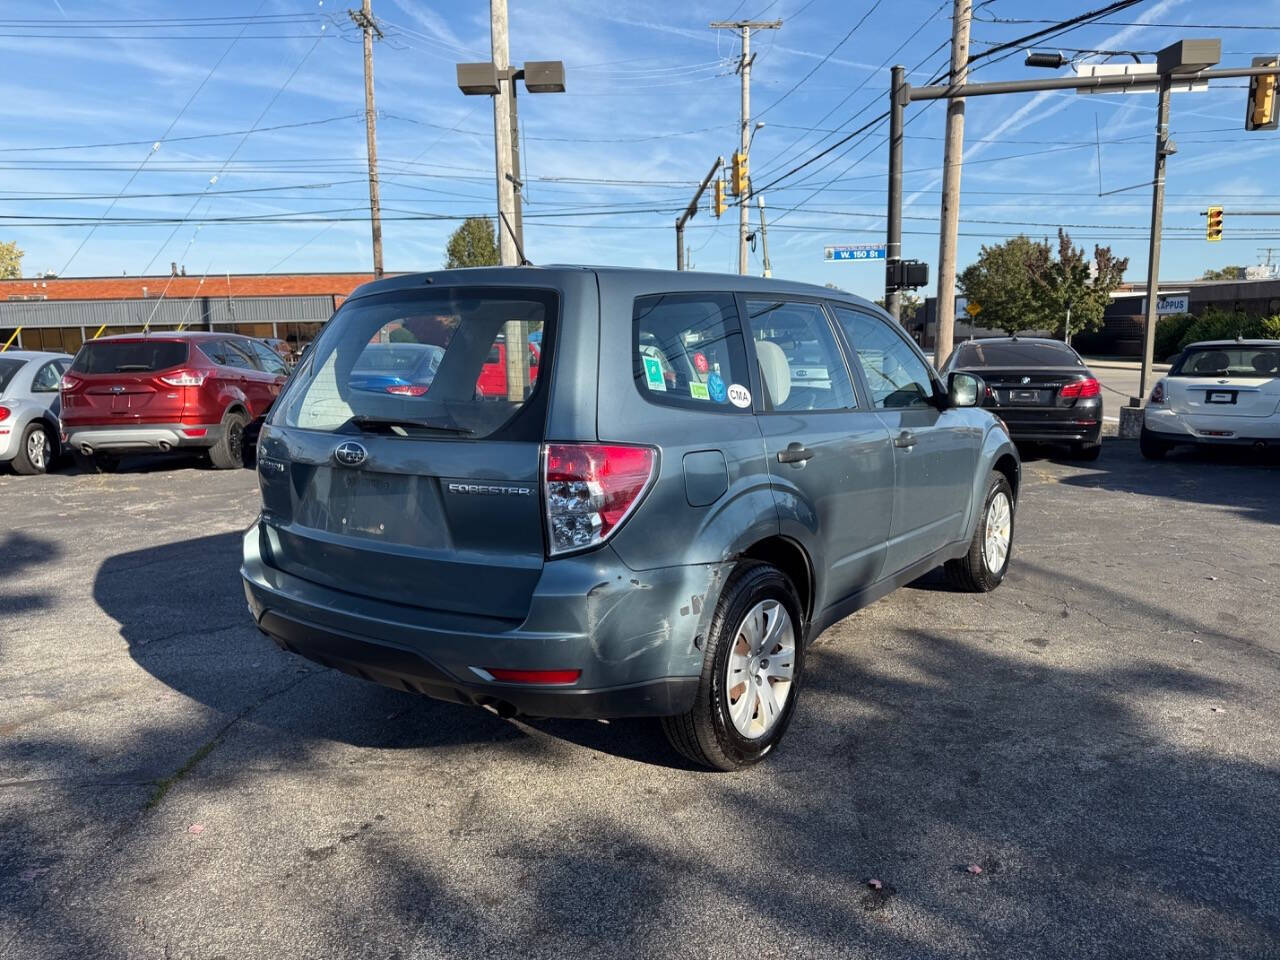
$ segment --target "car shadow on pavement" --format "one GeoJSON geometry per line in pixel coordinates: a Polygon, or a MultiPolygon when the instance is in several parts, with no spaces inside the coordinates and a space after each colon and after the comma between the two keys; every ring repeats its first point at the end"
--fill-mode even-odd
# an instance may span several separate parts
{"type": "MultiPolygon", "coordinates": [[[[1076,648],[1076,632],[1047,627],[1039,643],[996,623],[977,632],[892,625],[892,646],[870,644],[856,614],[842,634],[814,647],[797,717],[787,740],[765,764],[736,776],[677,771],[645,759],[659,750],[655,732],[628,749],[640,726],[538,722],[529,730],[482,713],[382,689],[282,654],[249,626],[236,572],[240,538],[227,533],[119,555],[98,570],[93,596],[119,624],[131,657],[148,673],[204,706],[197,723],[146,711],[110,745],[55,730],[0,738],[0,767],[52,782],[60,812],[0,808],[0,955],[9,929],[29,957],[159,955],[171,944],[200,942],[200,956],[711,956],[754,944],[761,955],[915,958],[954,957],[1267,956],[1280,936],[1278,770],[1235,743],[1239,690],[1202,667],[1124,657],[1098,665],[1076,648]],[[73,875],[59,869],[63,844],[104,817],[103,750],[119,762],[109,785],[144,784],[148,808],[112,826],[95,857],[73,875]],[[242,812],[233,831],[200,845],[174,817],[216,802],[242,812]],[[389,747],[407,765],[418,751],[440,753],[425,777],[398,779],[388,791],[376,764],[362,771],[360,757],[389,747]],[[310,804],[314,791],[349,796],[363,819],[344,834],[310,804]],[[349,745],[326,767],[315,766],[321,740],[349,745]],[[185,775],[177,798],[159,787],[185,775]]],[[[1060,572],[1030,567],[1025,581],[1040,592],[1057,588],[1060,572]]],[[[1121,650],[1130,641],[1123,624],[1111,629],[1121,650]]]]}
{"type": "Polygon", "coordinates": [[[1280,497],[1275,493],[1280,486],[1280,451],[1269,451],[1260,454],[1248,449],[1176,450],[1159,462],[1142,459],[1134,442],[1112,441],[1105,444],[1103,454],[1097,462],[1079,465],[1079,472],[1059,478],[1059,482],[1073,486],[1142,495],[1198,504],[1215,504],[1232,509],[1242,517],[1280,525],[1280,497]]]}
{"type": "Polygon", "coordinates": [[[12,585],[20,575],[33,568],[57,562],[62,554],[62,548],[57,542],[20,531],[11,531],[0,537],[0,626],[10,616],[45,609],[51,606],[52,599],[46,592],[14,591],[12,585]]]}

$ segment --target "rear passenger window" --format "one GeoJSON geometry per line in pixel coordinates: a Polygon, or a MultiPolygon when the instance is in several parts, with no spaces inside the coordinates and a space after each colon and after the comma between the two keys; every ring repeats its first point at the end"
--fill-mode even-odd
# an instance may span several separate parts
{"type": "Polygon", "coordinates": [[[806,302],[747,299],[746,304],[765,395],[766,409],[779,411],[832,410],[848,409],[856,406],[850,377],[826,315],[820,305],[806,302]]]}
{"type": "Polygon", "coordinates": [[[692,294],[664,294],[637,298],[633,309],[634,375],[640,393],[651,401],[688,408],[727,413],[750,412],[751,402],[747,354],[733,294],[696,293],[692,294]]]}

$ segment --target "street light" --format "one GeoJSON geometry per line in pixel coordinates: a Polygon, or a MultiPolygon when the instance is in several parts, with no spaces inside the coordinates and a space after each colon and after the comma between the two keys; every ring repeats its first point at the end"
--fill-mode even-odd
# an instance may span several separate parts
{"type": "MultiPolygon", "coordinates": [[[[514,225],[506,225],[514,238],[520,258],[524,260],[524,247],[521,193],[522,187],[519,142],[519,129],[516,80],[523,80],[529,94],[565,92],[565,69],[562,61],[526,61],[522,69],[514,66],[500,71],[493,62],[456,64],[457,85],[464,95],[496,96],[500,93],[502,80],[508,81],[511,96],[509,121],[511,142],[510,172],[499,172],[512,183],[514,204],[514,225]]],[[[500,232],[504,224],[499,223],[498,228],[500,232]]],[[[500,204],[498,216],[502,217],[500,204]]]]}
{"type": "Polygon", "coordinates": [[[753,143],[755,134],[766,125],[764,121],[757,121],[748,141],[747,151],[749,152],[752,143],[753,143]]]}

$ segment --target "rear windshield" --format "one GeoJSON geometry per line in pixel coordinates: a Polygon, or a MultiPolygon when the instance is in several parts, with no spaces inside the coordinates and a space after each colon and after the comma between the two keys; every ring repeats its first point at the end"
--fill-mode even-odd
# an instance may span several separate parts
{"type": "Polygon", "coordinates": [[[125,341],[92,341],[83,345],[75,358],[71,368],[73,372],[92,374],[150,372],[168,369],[185,363],[188,358],[188,343],[180,341],[148,340],[125,341]]]}
{"type": "Polygon", "coordinates": [[[6,390],[10,382],[16,374],[18,370],[22,368],[27,361],[9,357],[11,358],[0,358],[0,395],[6,390]]]}
{"type": "Polygon", "coordinates": [[[1020,367],[1063,366],[1084,366],[1076,353],[1066,344],[1049,341],[995,341],[991,342],[970,341],[957,348],[957,355],[953,367],[1015,366],[1020,367]]]}
{"type": "Polygon", "coordinates": [[[330,321],[292,379],[273,423],[321,431],[376,431],[404,437],[519,438],[541,434],[540,410],[545,411],[546,376],[539,376],[549,361],[558,304],[555,294],[546,291],[499,288],[458,287],[424,291],[395,292],[348,301],[330,321]],[[522,350],[507,350],[514,343],[524,343],[522,350]]]}
{"type": "Polygon", "coordinates": [[[1176,361],[1170,371],[1170,376],[1201,377],[1224,377],[1229,376],[1252,377],[1274,377],[1280,375],[1280,346],[1232,346],[1228,347],[1210,347],[1186,350],[1176,361]]]}

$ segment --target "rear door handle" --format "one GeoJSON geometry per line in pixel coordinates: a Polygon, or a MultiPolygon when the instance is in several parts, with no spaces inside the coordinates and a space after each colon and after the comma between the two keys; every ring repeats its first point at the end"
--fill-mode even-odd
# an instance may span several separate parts
{"type": "Polygon", "coordinates": [[[917,444],[917,437],[911,432],[907,430],[903,430],[894,440],[895,447],[909,449],[917,444]]]}
{"type": "Polygon", "coordinates": [[[799,443],[793,442],[787,446],[786,450],[782,450],[777,453],[777,460],[781,463],[802,464],[814,456],[814,452],[809,450],[799,443]]]}

